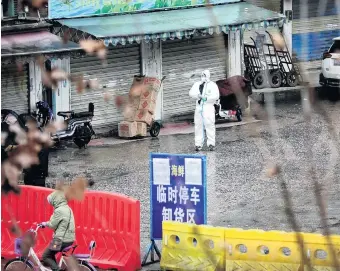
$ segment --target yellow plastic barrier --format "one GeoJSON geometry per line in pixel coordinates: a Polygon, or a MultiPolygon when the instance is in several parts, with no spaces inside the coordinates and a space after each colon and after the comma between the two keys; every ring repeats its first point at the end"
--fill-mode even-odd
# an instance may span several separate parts
{"type": "Polygon", "coordinates": [[[300,256],[298,244],[294,233],[289,233],[277,231],[271,231],[267,232],[260,230],[225,229],[226,262],[226,270],[260,270],[258,271],[276,270],[299,271],[300,263],[300,256]]]}
{"type": "MultiPolygon", "coordinates": [[[[174,222],[163,222],[163,246],[161,264],[161,268],[167,270],[197,270],[208,271],[212,270],[243,271],[250,271],[254,270],[263,271],[307,271],[307,265],[303,266],[298,242],[297,242],[295,233],[278,231],[273,231],[230,229],[174,222]]],[[[317,234],[302,233],[305,249],[305,254],[314,271],[335,271],[335,266],[327,239],[323,235],[317,234]]],[[[340,236],[336,235],[330,236],[338,262],[340,262],[340,236]]]]}
{"type": "MultiPolygon", "coordinates": [[[[332,253],[326,238],[323,235],[317,234],[304,233],[303,236],[307,251],[306,255],[309,261],[310,260],[312,266],[315,271],[324,271],[335,270],[334,265],[334,260],[332,257],[332,253]]],[[[340,262],[340,235],[330,235],[331,242],[335,251],[336,257],[339,264],[340,262]]]]}
{"type": "MultiPolygon", "coordinates": [[[[226,261],[226,271],[237,270],[293,270],[295,271],[308,270],[306,265],[303,270],[302,265],[300,250],[295,233],[290,233],[278,231],[270,231],[233,229],[225,229],[226,261]]],[[[308,234],[302,233],[305,249],[305,254],[313,267],[313,270],[333,270],[334,262],[330,256],[330,251],[325,237],[319,234],[308,234]]],[[[340,236],[331,236],[332,242],[337,254],[338,260],[340,259],[340,236]]]]}
{"type": "Polygon", "coordinates": [[[191,271],[189,270],[220,271],[225,270],[224,264],[225,260],[224,235],[224,228],[213,227],[204,225],[199,226],[197,225],[183,223],[164,221],[163,224],[163,233],[162,254],[160,266],[164,270],[180,270],[191,271]]]}

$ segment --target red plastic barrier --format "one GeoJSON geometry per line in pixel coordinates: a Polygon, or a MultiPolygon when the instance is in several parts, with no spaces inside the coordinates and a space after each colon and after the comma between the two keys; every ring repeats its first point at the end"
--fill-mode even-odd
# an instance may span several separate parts
{"type": "MultiPolygon", "coordinates": [[[[76,241],[78,245],[75,254],[89,254],[88,246],[91,240],[96,241],[96,247],[94,255],[90,261],[95,267],[106,269],[113,268],[118,270],[131,271],[137,270],[141,268],[140,254],[140,205],[139,201],[118,194],[92,191],[86,192],[84,201],[80,202],[72,201],[70,204],[74,214],[76,226],[76,241]]],[[[53,210],[47,201],[47,196],[54,190],[46,188],[29,186],[21,186],[22,191],[20,196],[13,195],[7,196],[2,196],[1,200],[2,204],[1,209],[1,249],[2,247],[1,255],[6,259],[15,258],[14,247],[15,236],[13,236],[10,229],[12,224],[10,213],[8,207],[11,209],[18,224],[23,232],[29,229],[33,224],[49,220],[53,210]]],[[[52,235],[52,231],[48,229],[41,229],[38,234],[37,242],[35,246],[35,250],[40,257],[43,251],[50,242],[52,235]]]]}

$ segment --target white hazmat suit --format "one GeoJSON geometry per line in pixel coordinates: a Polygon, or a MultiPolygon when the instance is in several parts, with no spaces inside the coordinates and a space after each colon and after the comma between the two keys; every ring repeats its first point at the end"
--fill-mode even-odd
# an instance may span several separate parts
{"type": "Polygon", "coordinates": [[[194,119],[195,127],[195,145],[197,150],[199,150],[203,147],[205,136],[205,131],[207,136],[207,145],[211,148],[215,148],[215,110],[214,105],[219,98],[219,91],[218,87],[215,82],[210,81],[210,74],[209,70],[204,70],[201,75],[201,81],[194,84],[189,92],[189,96],[194,99],[196,99],[196,106],[194,119]]]}

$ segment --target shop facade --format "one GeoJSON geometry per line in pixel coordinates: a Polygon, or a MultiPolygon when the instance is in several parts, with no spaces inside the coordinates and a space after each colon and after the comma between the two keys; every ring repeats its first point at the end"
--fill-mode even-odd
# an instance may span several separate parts
{"type": "Polygon", "coordinates": [[[282,27],[285,21],[284,16],[278,13],[260,8],[245,2],[229,1],[234,3],[226,3],[214,6],[210,9],[203,7],[153,12],[114,16],[79,18],[52,18],[55,22],[54,34],[61,35],[67,31],[71,32],[71,36],[88,36],[103,40],[108,48],[108,60],[105,68],[96,57],[90,56],[70,60],[70,70],[72,74],[83,74],[91,80],[97,80],[102,89],[101,91],[89,91],[79,95],[73,85],[71,89],[70,109],[80,111],[86,109],[90,101],[95,103],[95,114],[93,124],[94,128],[104,133],[115,129],[117,124],[123,117],[112,101],[104,101],[103,93],[108,93],[120,95],[128,93],[134,75],[155,76],[159,78],[166,76],[162,90],[158,96],[155,120],[172,121],[193,113],[195,103],[189,99],[188,93],[193,83],[199,79],[201,70],[210,69],[213,81],[224,79],[230,76],[243,74],[243,33],[249,30],[282,27]],[[97,27],[100,22],[101,28],[97,27]]]}
{"type": "Polygon", "coordinates": [[[306,75],[309,75],[309,79],[313,80],[313,76],[316,80],[317,85],[318,83],[318,74],[320,73],[322,56],[325,50],[328,50],[332,43],[332,39],[340,36],[340,19],[339,21],[340,12],[339,1],[335,0],[321,1],[323,0],[292,0],[293,20],[292,34],[293,48],[297,58],[303,68],[306,75]]]}
{"type": "Polygon", "coordinates": [[[164,82],[163,93],[163,103],[162,118],[166,120],[172,119],[173,120],[185,118],[189,113],[191,117],[195,107],[195,103],[191,99],[188,94],[189,91],[195,81],[199,80],[201,71],[209,69],[211,73],[211,80],[215,81],[226,78],[228,69],[227,66],[227,58],[228,36],[224,34],[216,35],[198,36],[188,40],[175,40],[162,42],[162,75],[167,77],[164,82]]]}
{"type": "Polygon", "coordinates": [[[36,111],[36,102],[43,100],[51,100],[50,105],[55,112],[70,108],[67,100],[70,90],[68,81],[59,82],[57,88],[48,92],[42,81],[42,70],[38,62],[38,55],[45,60],[45,64],[54,62],[54,66],[65,70],[69,70],[69,60],[72,53],[79,51],[80,47],[76,43],[70,42],[64,43],[61,38],[55,35],[51,34],[48,30],[49,25],[43,22],[39,23],[27,21],[14,22],[13,20],[13,25],[2,26],[1,59],[1,105],[2,109],[8,109],[13,110],[19,114],[28,114],[36,111]],[[47,97],[47,92],[50,97],[47,97]]]}
{"type": "Polygon", "coordinates": [[[135,44],[124,46],[118,46],[109,48],[107,58],[107,65],[103,66],[102,62],[95,56],[86,56],[79,58],[71,58],[70,63],[70,70],[73,75],[83,75],[85,79],[96,80],[102,89],[101,91],[95,90],[78,93],[75,84],[71,84],[70,103],[70,109],[79,112],[86,111],[90,102],[93,102],[95,106],[95,115],[92,124],[97,134],[106,133],[113,129],[115,124],[123,119],[121,112],[116,106],[113,99],[114,95],[122,95],[127,94],[131,85],[134,75],[139,75],[141,72],[141,62],[140,45],[136,43],[135,44]],[[103,97],[106,93],[108,96],[108,101],[103,97]]]}

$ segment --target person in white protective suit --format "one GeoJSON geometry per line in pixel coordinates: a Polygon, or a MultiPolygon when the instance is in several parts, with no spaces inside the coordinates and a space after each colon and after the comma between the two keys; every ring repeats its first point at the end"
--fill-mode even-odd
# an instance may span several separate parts
{"type": "Polygon", "coordinates": [[[215,109],[214,105],[219,98],[219,91],[218,87],[215,82],[210,81],[210,74],[209,70],[204,70],[201,75],[201,81],[194,84],[189,92],[189,96],[194,99],[196,99],[196,106],[194,118],[195,128],[195,141],[196,151],[200,151],[203,146],[205,138],[205,132],[207,136],[207,143],[209,150],[213,151],[215,146],[215,109]]]}

